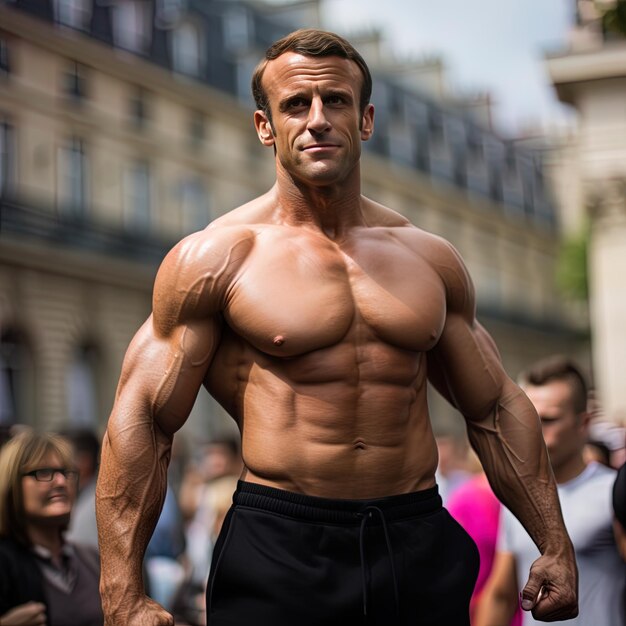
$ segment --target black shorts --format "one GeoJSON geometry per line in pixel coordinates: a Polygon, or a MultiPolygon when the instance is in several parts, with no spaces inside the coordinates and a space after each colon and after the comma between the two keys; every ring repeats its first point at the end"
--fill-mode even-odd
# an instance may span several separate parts
{"type": "Polygon", "coordinates": [[[436,487],[424,491],[372,500],[334,500],[307,496],[240,481],[214,550],[207,591],[207,626],[324,626],[362,624],[428,626],[469,626],[469,603],[478,572],[479,556],[475,543],[443,507],[436,487]]]}

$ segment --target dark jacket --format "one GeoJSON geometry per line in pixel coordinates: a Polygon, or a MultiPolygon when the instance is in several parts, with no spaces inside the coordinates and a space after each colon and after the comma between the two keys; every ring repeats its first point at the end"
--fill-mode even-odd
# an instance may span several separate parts
{"type": "Polygon", "coordinates": [[[8,538],[0,538],[0,616],[16,606],[32,601],[46,603],[41,572],[34,556],[28,548],[8,538]]]}

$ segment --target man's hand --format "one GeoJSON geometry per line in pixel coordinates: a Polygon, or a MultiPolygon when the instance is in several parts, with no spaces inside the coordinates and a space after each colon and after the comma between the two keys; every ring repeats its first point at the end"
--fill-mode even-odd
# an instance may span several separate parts
{"type": "Polygon", "coordinates": [[[570,619],[578,616],[578,573],[573,552],[556,556],[544,555],[537,559],[531,567],[529,579],[521,594],[522,608],[527,611],[532,610],[532,615],[536,620],[549,622],[570,619]]]}
{"type": "Polygon", "coordinates": [[[150,598],[144,595],[143,600],[135,602],[133,606],[122,616],[112,616],[105,619],[105,626],[174,626],[175,622],[173,616],[169,613],[160,605],[150,598]]]}
{"type": "Polygon", "coordinates": [[[3,626],[43,626],[47,623],[46,612],[46,608],[44,604],[39,602],[29,602],[17,606],[0,616],[0,621],[3,626]]]}

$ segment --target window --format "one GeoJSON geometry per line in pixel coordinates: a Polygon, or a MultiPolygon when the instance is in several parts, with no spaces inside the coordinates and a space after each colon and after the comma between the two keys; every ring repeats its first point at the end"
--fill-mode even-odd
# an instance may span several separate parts
{"type": "Polygon", "coordinates": [[[243,7],[232,7],[224,14],[224,39],[225,47],[231,51],[236,51],[247,48],[250,40],[250,25],[248,19],[248,11],[243,7]]]}
{"type": "Polygon", "coordinates": [[[210,220],[210,213],[207,194],[203,181],[199,178],[192,178],[182,183],[181,188],[181,202],[182,208],[183,230],[185,234],[203,229],[207,226],[210,220]]]}
{"type": "Polygon", "coordinates": [[[478,163],[482,163],[484,159],[484,151],[483,140],[480,131],[477,129],[472,127],[467,130],[467,146],[471,162],[475,167],[478,163]]]}
{"type": "Polygon", "coordinates": [[[197,28],[190,23],[183,24],[174,31],[172,39],[172,57],[174,70],[192,76],[199,76],[201,69],[201,63],[200,42],[197,28]]]}
{"type": "Polygon", "coordinates": [[[87,166],[83,141],[79,138],[73,137],[68,144],[59,148],[58,171],[58,204],[60,212],[73,217],[85,214],[87,195],[87,166]]]}
{"type": "Polygon", "coordinates": [[[493,164],[488,168],[489,186],[489,195],[493,200],[497,202],[501,202],[503,198],[503,189],[501,171],[493,164]]]}
{"type": "Polygon", "coordinates": [[[190,116],[188,126],[189,140],[193,149],[199,149],[205,140],[206,138],[205,116],[199,111],[193,111],[190,116]]]}
{"type": "Polygon", "coordinates": [[[76,62],[71,62],[67,70],[64,74],[64,83],[63,87],[65,94],[76,100],[80,100],[86,97],[86,74],[84,66],[83,66],[76,62]]]}
{"type": "Polygon", "coordinates": [[[148,118],[148,114],[147,99],[145,91],[141,88],[137,88],[130,100],[130,117],[135,127],[139,129],[144,127],[148,118]]]}
{"type": "Polygon", "coordinates": [[[84,30],[88,28],[90,19],[90,7],[91,3],[86,0],[55,0],[54,3],[55,18],[58,23],[74,28],[84,30]]]}
{"type": "Polygon", "coordinates": [[[124,207],[127,227],[134,231],[145,231],[149,230],[151,219],[151,191],[150,172],[148,163],[144,161],[139,160],[134,162],[124,175],[124,207]]]}
{"type": "Polygon", "coordinates": [[[123,2],[119,2],[114,6],[113,15],[113,19],[114,41],[117,46],[136,53],[144,53],[148,51],[151,37],[151,14],[150,3],[142,0],[124,0],[123,2]]]}
{"type": "Polygon", "coordinates": [[[10,70],[9,57],[8,42],[2,37],[0,37],[0,75],[4,74],[8,74],[10,70]]]}
{"type": "Polygon", "coordinates": [[[28,405],[34,397],[33,382],[33,366],[30,353],[23,336],[18,330],[8,329],[0,335],[0,425],[11,425],[17,423],[30,423],[32,419],[32,407],[28,405]]]}
{"type": "Polygon", "coordinates": [[[161,22],[170,23],[174,21],[178,16],[182,8],[183,0],[157,0],[157,17],[161,22]]]}
{"type": "Polygon", "coordinates": [[[0,198],[11,190],[11,185],[13,181],[13,169],[15,162],[14,156],[13,133],[13,129],[8,123],[4,122],[0,118],[0,198]]]}
{"type": "Polygon", "coordinates": [[[68,415],[70,424],[77,427],[96,428],[98,424],[98,397],[97,388],[99,355],[97,350],[93,345],[85,343],[77,349],[66,373],[66,386],[68,415]]]}
{"type": "Polygon", "coordinates": [[[436,110],[431,110],[428,121],[429,127],[429,133],[431,141],[435,144],[443,143],[444,139],[444,122],[442,116],[440,112],[436,110]]]}

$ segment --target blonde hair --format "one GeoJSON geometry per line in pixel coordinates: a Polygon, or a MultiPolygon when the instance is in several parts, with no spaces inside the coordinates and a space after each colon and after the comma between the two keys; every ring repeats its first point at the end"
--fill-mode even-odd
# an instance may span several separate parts
{"type": "Polygon", "coordinates": [[[25,516],[22,485],[23,474],[36,468],[47,455],[56,454],[60,459],[64,467],[74,468],[74,453],[71,443],[60,435],[49,433],[38,433],[30,429],[21,432],[6,443],[0,450],[0,537],[10,538],[28,546],[30,542],[25,529],[25,516]]]}

